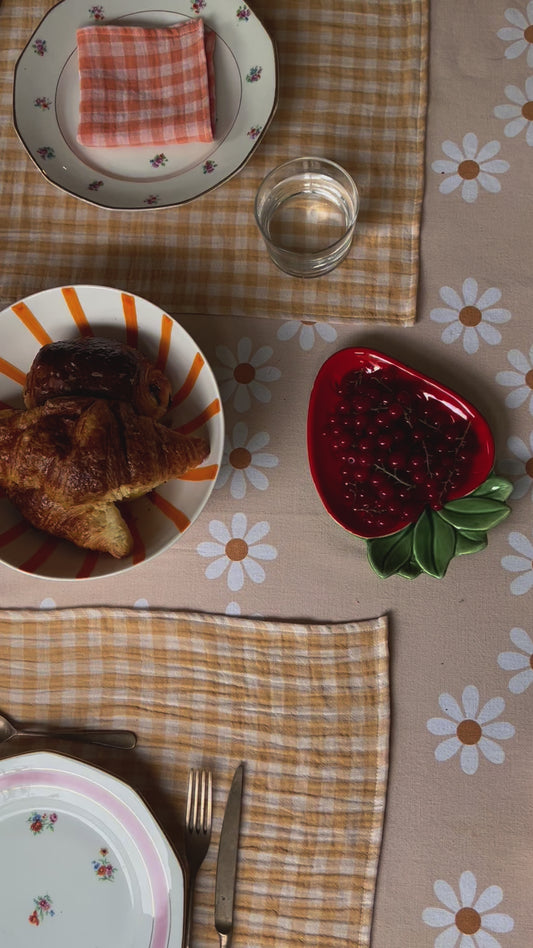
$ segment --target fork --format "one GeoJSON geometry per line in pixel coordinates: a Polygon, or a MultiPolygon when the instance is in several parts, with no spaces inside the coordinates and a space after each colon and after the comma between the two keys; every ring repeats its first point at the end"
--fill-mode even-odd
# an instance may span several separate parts
{"type": "Polygon", "coordinates": [[[199,869],[204,860],[210,844],[212,823],[212,775],[210,771],[191,769],[189,773],[185,825],[185,848],[189,870],[188,874],[186,900],[186,922],[184,948],[190,948],[191,929],[192,923],[195,881],[199,869]]]}

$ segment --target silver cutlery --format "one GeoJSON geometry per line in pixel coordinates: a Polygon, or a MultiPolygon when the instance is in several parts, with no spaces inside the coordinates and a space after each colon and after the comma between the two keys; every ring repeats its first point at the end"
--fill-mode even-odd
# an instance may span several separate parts
{"type": "Polygon", "coordinates": [[[212,775],[209,771],[191,769],[189,773],[185,825],[185,848],[188,866],[186,897],[184,948],[190,948],[193,913],[195,884],[198,871],[205,858],[210,844],[212,824],[212,775]]]}
{"type": "Polygon", "coordinates": [[[65,740],[94,744],[121,749],[131,749],[135,747],[137,742],[136,734],[128,730],[106,729],[90,729],[81,727],[69,728],[49,728],[17,727],[5,716],[0,713],[0,743],[5,742],[16,736],[23,736],[65,740]]]}
{"type": "Polygon", "coordinates": [[[240,763],[235,772],[226,805],[220,838],[216,874],[215,903],[215,927],[219,935],[220,948],[229,948],[233,931],[233,920],[236,876],[242,799],[243,785],[244,764],[240,763]]]}

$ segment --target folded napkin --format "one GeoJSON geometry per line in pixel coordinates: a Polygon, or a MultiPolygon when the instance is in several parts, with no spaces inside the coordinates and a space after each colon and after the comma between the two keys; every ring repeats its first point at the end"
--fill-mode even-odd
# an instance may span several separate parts
{"type": "MultiPolygon", "coordinates": [[[[214,874],[223,809],[234,768],[242,760],[246,767],[236,895],[235,944],[267,948],[300,948],[304,944],[364,948],[368,947],[385,807],[389,730],[387,618],[339,624],[308,624],[137,609],[1,610],[0,611],[2,709],[19,719],[133,728],[140,739],[135,753],[77,748],[73,753],[118,774],[139,789],[168,831],[174,813],[182,822],[189,766],[207,766],[213,769],[214,795],[213,839],[197,886],[194,941],[209,948],[219,943],[213,925],[214,874]]],[[[27,740],[3,745],[2,754],[27,751],[27,740]]]]}
{"type": "Polygon", "coordinates": [[[119,26],[84,27],[77,31],[80,83],[80,118],[77,139],[85,146],[104,146],[147,145],[213,141],[215,124],[214,32],[204,28],[201,18],[168,28],[150,28],[119,26]]]}

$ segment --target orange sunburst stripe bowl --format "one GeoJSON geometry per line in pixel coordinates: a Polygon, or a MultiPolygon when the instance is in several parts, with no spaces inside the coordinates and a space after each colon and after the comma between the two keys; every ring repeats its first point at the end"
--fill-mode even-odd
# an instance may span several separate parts
{"type": "Polygon", "coordinates": [[[89,322],[86,314],[81,304],[75,287],[62,287],[62,294],[74,321],[78,328],[81,336],[88,337],[93,335],[93,331],[89,322]]]}
{"type": "Polygon", "coordinates": [[[141,565],[168,549],[201,514],[211,495],[221,461],[224,437],[224,422],[219,390],[211,368],[191,336],[173,319],[154,304],[127,291],[102,286],[78,285],[48,289],[14,303],[0,314],[0,331],[3,342],[0,363],[0,406],[23,408],[22,394],[26,373],[43,342],[94,335],[110,337],[137,347],[168,376],[175,398],[166,420],[173,428],[208,437],[211,451],[204,464],[185,477],[168,482],[157,489],[157,501],[151,496],[138,499],[127,505],[127,520],[134,539],[134,555],[121,560],[79,549],[63,541],[51,540],[24,522],[6,499],[2,500],[2,541],[0,537],[0,562],[32,575],[57,580],[84,580],[117,574],[141,565]]]}

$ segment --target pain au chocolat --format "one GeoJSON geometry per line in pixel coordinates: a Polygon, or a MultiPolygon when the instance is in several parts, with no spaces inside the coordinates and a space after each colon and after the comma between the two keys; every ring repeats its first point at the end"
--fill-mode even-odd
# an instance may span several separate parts
{"type": "Polygon", "coordinates": [[[162,371],[154,366],[140,351],[116,340],[94,336],[52,342],[42,347],[37,354],[27,375],[23,397],[26,408],[33,408],[44,404],[48,399],[68,396],[85,397],[90,396],[116,399],[129,402],[139,414],[160,419],[169,408],[171,393],[170,383],[162,371]]]}

